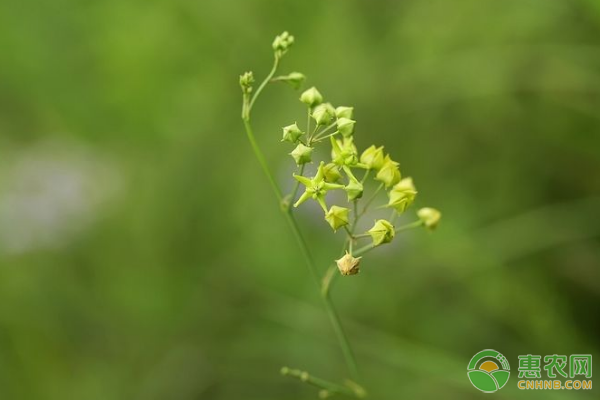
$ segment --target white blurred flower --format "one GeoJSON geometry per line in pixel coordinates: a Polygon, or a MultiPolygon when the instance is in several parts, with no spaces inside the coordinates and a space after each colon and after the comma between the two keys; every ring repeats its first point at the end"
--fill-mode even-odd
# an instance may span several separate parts
{"type": "Polygon", "coordinates": [[[115,194],[118,184],[117,176],[113,167],[88,149],[73,143],[44,142],[13,152],[11,158],[2,160],[0,166],[0,250],[7,253],[23,253],[34,250],[61,247],[68,243],[87,228],[97,217],[102,205],[115,194]]]}

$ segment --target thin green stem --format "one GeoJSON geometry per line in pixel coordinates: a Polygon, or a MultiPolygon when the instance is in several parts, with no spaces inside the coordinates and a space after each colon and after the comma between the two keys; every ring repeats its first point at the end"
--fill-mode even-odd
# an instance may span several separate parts
{"type": "Polygon", "coordinates": [[[332,128],[336,126],[338,124],[335,122],[326,127],[317,134],[316,135],[313,139],[315,140],[321,138],[321,134],[322,135],[326,133],[332,128]]]}
{"type": "Polygon", "coordinates": [[[351,376],[353,380],[358,381],[359,379],[359,374],[355,356],[344,331],[342,327],[341,322],[330,296],[330,292],[327,291],[323,298],[326,310],[341,347],[343,354],[351,376]]]}
{"type": "Polygon", "coordinates": [[[331,285],[336,276],[337,276],[336,272],[337,268],[336,263],[332,263],[329,267],[322,281],[321,292],[322,296],[328,295],[328,293],[331,287],[331,285]]]}
{"type": "MultiPolygon", "coordinates": [[[[296,198],[300,183],[297,179],[296,181],[294,187],[291,193],[290,200],[290,205],[294,203],[295,199],[296,198]]],[[[302,176],[304,172],[305,166],[307,164],[303,164],[299,167],[298,174],[298,175],[302,176]]]]}
{"type": "Polygon", "coordinates": [[[353,256],[356,257],[358,257],[370,251],[376,247],[376,246],[371,243],[371,244],[365,246],[360,248],[354,252],[353,256]]]}
{"type": "MultiPolygon", "coordinates": [[[[275,195],[281,206],[283,203],[283,198],[282,193],[269,167],[265,157],[260,148],[255,138],[250,122],[250,115],[248,114],[244,120],[244,124],[248,138],[251,144],[253,151],[269,181],[275,195]]],[[[312,276],[319,285],[319,276],[316,267],[304,238],[300,232],[296,221],[291,212],[292,208],[288,206],[284,214],[291,228],[304,256],[312,276]]]]}
{"type": "Polygon", "coordinates": [[[361,184],[365,184],[364,183],[369,175],[370,171],[370,169],[367,169],[365,172],[361,181],[361,184]]]}
{"type": "MultiPolygon", "coordinates": [[[[369,207],[373,201],[374,201],[377,196],[377,195],[383,187],[384,183],[381,183],[365,204],[361,212],[356,211],[355,225],[357,224],[359,219],[367,212],[369,207]]],[[[363,182],[365,180],[369,172],[368,169],[363,178],[363,182]]]]}
{"type": "Polygon", "coordinates": [[[320,281],[319,274],[317,269],[316,264],[309,249],[306,241],[299,228],[299,226],[293,214],[291,206],[286,213],[284,213],[293,232],[296,239],[297,243],[300,248],[303,255],[308,268],[316,284],[320,286],[320,281]]]}
{"type": "Polygon", "coordinates": [[[365,204],[362,211],[360,215],[364,215],[367,211],[372,202],[374,201],[377,196],[378,193],[380,192],[384,185],[382,182],[377,188],[372,195],[365,204]]]}
{"type": "Polygon", "coordinates": [[[344,228],[348,235],[349,240],[351,241],[353,237],[353,234],[349,227],[346,225],[345,224],[344,228]]]}
{"type": "Polygon", "coordinates": [[[314,138],[318,131],[319,127],[319,125],[315,125],[314,129],[313,129],[312,133],[308,132],[307,131],[308,137],[307,142],[309,147],[310,146],[311,146],[314,140],[314,138]]]}
{"type": "Polygon", "coordinates": [[[249,111],[248,111],[250,99],[248,92],[244,92],[243,95],[242,110],[241,117],[244,121],[249,118],[249,111]]]}
{"type": "MultiPolygon", "coordinates": [[[[339,316],[336,311],[330,295],[330,289],[333,281],[338,274],[335,273],[336,265],[332,264],[323,282],[321,293],[325,303],[327,312],[330,318],[332,325],[340,343],[344,357],[350,373],[353,380],[358,381],[359,379],[359,374],[355,356],[341,324],[339,316]]],[[[340,256],[344,255],[347,246],[351,246],[352,239],[349,236],[347,240],[344,244],[340,256]]]]}
{"type": "Polygon", "coordinates": [[[312,142],[318,143],[326,139],[339,133],[339,131],[337,130],[325,136],[320,136],[320,134],[316,136],[316,137],[312,139],[312,142]]]}
{"type": "MultiPolygon", "coordinates": [[[[339,340],[341,347],[352,377],[354,380],[358,380],[359,374],[356,360],[349,342],[341,325],[340,319],[333,304],[330,294],[331,285],[337,274],[335,273],[336,265],[332,264],[328,270],[322,284],[321,293],[326,306],[326,309],[333,327],[339,340]]],[[[342,256],[347,247],[352,255],[353,250],[353,228],[351,231],[346,225],[344,227],[348,235],[341,252],[342,256]]]]}
{"type": "MultiPolygon", "coordinates": [[[[358,380],[358,369],[354,355],[344,331],[341,325],[340,319],[335,309],[328,290],[326,291],[321,290],[323,302],[335,333],[341,348],[352,379],[358,380]]],[[[321,284],[318,271],[305,239],[300,230],[297,222],[292,212],[292,208],[290,206],[284,213],[303,255],[311,275],[320,288],[321,284]]],[[[283,200],[281,192],[269,168],[265,158],[256,141],[250,122],[250,115],[247,113],[244,123],[247,135],[255,155],[268,179],[275,194],[281,204],[283,200]]]]}
{"type": "Polygon", "coordinates": [[[342,394],[360,398],[364,397],[364,390],[361,388],[355,389],[337,384],[314,376],[305,371],[283,367],[281,370],[282,375],[296,378],[304,382],[324,390],[333,394],[342,394]]]}
{"type": "Polygon", "coordinates": [[[270,72],[265,79],[259,86],[252,98],[248,106],[247,113],[248,119],[252,108],[257,99],[268,83],[269,83],[276,72],[280,61],[279,57],[276,55],[274,58],[273,66],[270,72]]]}
{"type": "MultiPolygon", "coordinates": [[[[346,335],[342,327],[339,316],[336,311],[333,303],[331,299],[329,290],[325,291],[321,288],[321,293],[325,308],[341,348],[352,379],[358,380],[359,376],[356,360],[346,335]]],[[[318,275],[316,271],[316,266],[309,251],[305,240],[291,211],[285,214],[288,215],[291,222],[291,226],[304,255],[310,270],[320,287],[318,275]]]]}
{"type": "Polygon", "coordinates": [[[398,214],[395,209],[392,209],[391,212],[389,219],[390,223],[393,224],[394,224],[396,218],[398,214]]]}
{"type": "Polygon", "coordinates": [[[273,175],[271,172],[265,157],[260,148],[255,138],[250,122],[248,113],[247,118],[248,119],[244,119],[244,125],[246,130],[247,136],[249,140],[254,153],[262,168],[269,181],[275,195],[280,203],[281,203],[283,199],[281,191],[275,180],[273,175]]]}
{"type": "Polygon", "coordinates": [[[310,130],[311,120],[311,109],[310,107],[311,106],[307,107],[307,121],[306,132],[307,138],[308,138],[310,130]]]}
{"type": "Polygon", "coordinates": [[[402,226],[395,229],[395,232],[398,233],[406,230],[413,229],[419,227],[423,225],[423,221],[419,220],[413,222],[402,226]]]}

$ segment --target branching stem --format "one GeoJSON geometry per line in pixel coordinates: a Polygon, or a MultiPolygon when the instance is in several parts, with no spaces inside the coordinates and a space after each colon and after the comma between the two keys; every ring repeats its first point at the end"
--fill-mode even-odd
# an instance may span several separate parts
{"type": "MultiPolygon", "coordinates": [[[[269,83],[282,80],[286,77],[274,77],[282,57],[295,39],[285,31],[273,41],[274,56],[273,65],[270,71],[254,92],[252,92],[254,79],[251,71],[240,76],[240,85],[242,89],[242,118],[247,136],[255,156],[268,180],[288,224],[293,233],[313,280],[319,288],[322,301],[345,360],[351,380],[345,381],[343,385],[325,380],[314,376],[305,371],[285,367],[280,371],[283,375],[292,377],[321,389],[320,396],[324,398],[336,393],[361,398],[366,396],[365,390],[358,384],[359,374],[355,357],[331,297],[331,289],[334,279],[338,276],[336,263],[331,264],[322,278],[304,236],[295,217],[293,203],[296,199],[301,181],[296,181],[290,194],[284,196],[255,137],[251,123],[251,114],[256,101],[269,83]]],[[[349,159],[333,136],[341,133],[336,128],[342,119],[336,119],[328,126],[320,125],[318,118],[312,129],[312,106],[321,102],[323,98],[314,87],[305,92],[301,98],[302,102],[309,105],[307,111],[306,135],[304,141],[295,137],[293,141],[309,147],[330,137],[336,158],[339,152],[342,162],[335,158],[337,169],[341,163],[348,179],[348,185],[328,183],[321,163],[316,178],[299,178],[307,187],[305,196],[301,197],[303,201],[312,195],[327,213],[324,197],[327,190],[344,188],[347,192],[350,198],[355,197],[356,188],[362,193],[362,188],[358,183],[349,165],[361,168],[367,168],[360,182],[363,185],[370,173],[370,166],[357,162],[355,154],[349,159]]],[[[356,234],[359,220],[367,211],[384,186],[382,182],[360,208],[358,199],[353,200],[353,219],[351,224],[346,223],[344,227],[347,234],[341,257],[346,251],[354,257],[358,257],[378,247],[372,243],[354,250],[358,239],[369,237],[369,233],[356,234]]],[[[427,220],[427,227],[433,229],[441,215],[436,209],[423,209],[423,216],[419,210],[419,217],[427,220]]],[[[421,219],[396,228],[392,234],[425,225],[421,219]]],[[[345,274],[348,257],[337,261],[345,274]]],[[[306,164],[302,164],[297,170],[298,174],[303,176],[306,164]]],[[[394,223],[397,213],[393,210],[389,220],[394,223]]],[[[352,260],[352,268],[358,267],[358,260],[352,260]]],[[[353,144],[344,139],[344,146],[353,144]]],[[[299,150],[304,150],[301,145],[297,145],[299,150]]],[[[299,80],[305,79],[299,73],[299,80]]],[[[300,136],[304,133],[295,131],[300,136]]]]}
{"type": "Polygon", "coordinates": [[[280,58],[275,54],[273,66],[270,72],[265,79],[260,85],[252,97],[248,107],[247,114],[248,118],[249,118],[253,106],[257,99],[268,83],[269,83],[276,72],[279,64],[280,58]]]}
{"type": "MultiPolygon", "coordinates": [[[[358,223],[359,219],[367,212],[369,207],[383,187],[383,183],[381,183],[377,188],[369,199],[368,199],[363,208],[359,213],[358,208],[358,206],[355,202],[355,212],[354,229],[358,223]]],[[[367,170],[364,176],[362,181],[364,182],[369,173],[369,170],[367,170]]]]}
{"type": "Polygon", "coordinates": [[[423,225],[423,221],[422,220],[418,220],[413,222],[399,227],[395,229],[395,232],[398,233],[402,231],[403,231],[419,227],[423,225]]]}
{"type": "Polygon", "coordinates": [[[333,132],[324,136],[319,135],[321,134],[316,135],[316,137],[311,141],[317,143],[322,141],[326,139],[339,133],[339,131],[337,130],[333,132]]]}
{"type": "MultiPolygon", "coordinates": [[[[300,182],[296,180],[296,182],[290,196],[290,202],[289,206],[294,203],[299,188],[300,182]]],[[[303,164],[299,167],[298,171],[298,175],[302,176],[304,172],[305,166],[305,164],[303,164]]]]}
{"type": "Polygon", "coordinates": [[[364,390],[358,386],[354,385],[343,386],[317,377],[308,373],[308,372],[296,369],[291,369],[287,367],[283,367],[281,370],[282,375],[292,377],[326,391],[330,394],[342,394],[354,397],[361,398],[365,396],[364,390]]]}
{"type": "MultiPolygon", "coordinates": [[[[337,124],[338,123],[334,122],[317,133],[313,139],[314,140],[321,139],[324,134],[328,132],[331,128],[335,127],[337,124]]],[[[330,135],[329,135],[327,136],[332,136],[330,135]]],[[[337,131],[336,132],[337,134],[337,131]]]]}
{"type": "MultiPolygon", "coordinates": [[[[354,354],[341,324],[340,318],[336,311],[330,295],[329,287],[333,274],[326,275],[328,284],[322,286],[320,276],[317,269],[316,264],[311,254],[305,239],[293,214],[293,208],[289,206],[283,208],[285,217],[294,235],[302,253],[311,275],[320,289],[321,297],[342,351],[351,377],[356,381],[358,380],[358,370],[354,354]]],[[[281,191],[255,138],[250,121],[251,112],[252,108],[260,94],[276,72],[279,62],[279,58],[275,57],[273,67],[269,74],[257,89],[251,100],[245,94],[243,103],[242,116],[247,136],[250,142],[252,149],[264,172],[267,177],[275,195],[281,205],[285,204],[281,191]]],[[[317,382],[323,383],[324,381],[312,377],[312,383],[317,382]]],[[[310,127],[310,109],[307,126],[307,131],[310,127]]],[[[349,394],[356,396],[356,392],[349,389],[349,394]]],[[[297,186],[292,193],[293,198],[297,191],[297,186]]]]}

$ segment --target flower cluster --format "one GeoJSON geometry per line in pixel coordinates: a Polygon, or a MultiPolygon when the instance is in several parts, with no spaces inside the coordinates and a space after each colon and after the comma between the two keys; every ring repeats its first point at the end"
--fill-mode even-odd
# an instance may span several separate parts
{"type": "Polygon", "coordinates": [[[254,77],[252,72],[246,72],[240,76],[239,82],[242,89],[243,94],[248,95],[252,92],[253,89],[252,86],[254,82],[254,77]]]}
{"type": "MultiPolygon", "coordinates": [[[[371,145],[360,153],[354,142],[354,135],[356,124],[353,107],[345,106],[334,107],[331,103],[325,101],[323,96],[317,88],[311,87],[300,94],[300,100],[308,109],[309,121],[304,131],[295,122],[282,128],[282,141],[294,144],[295,148],[289,153],[299,168],[299,173],[293,174],[298,183],[304,186],[304,191],[293,204],[295,208],[311,199],[317,201],[324,213],[324,218],[334,231],[343,228],[347,229],[351,242],[363,237],[372,237],[372,248],[390,242],[395,238],[396,229],[393,223],[395,216],[403,213],[415,202],[417,191],[411,177],[402,178],[400,164],[385,153],[383,146],[371,145]],[[354,232],[356,222],[361,215],[350,216],[358,210],[357,204],[364,194],[366,181],[369,177],[380,183],[376,193],[383,189],[387,195],[387,204],[381,206],[392,209],[394,214],[390,220],[380,219],[364,234],[354,232]],[[303,175],[304,165],[313,162],[314,147],[323,144],[329,144],[331,157],[327,160],[320,161],[315,175],[311,177],[303,175]],[[345,191],[348,204],[328,206],[326,198],[328,192],[336,190],[345,191]],[[354,211],[349,207],[354,203],[354,211]]],[[[433,230],[438,224],[441,216],[440,212],[432,208],[424,208],[417,212],[418,224],[433,230]]],[[[357,272],[360,258],[354,258],[350,252],[337,262],[343,275],[351,275],[357,272]]]]}
{"type": "MultiPolygon", "coordinates": [[[[358,150],[354,140],[357,123],[354,117],[354,108],[350,106],[335,106],[325,100],[320,91],[315,86],[301,92],[299,99],[307,108],[308,118],[307,125],[301,127],[295,122],[283,127],[281,141],[295,146],[289,153],[298,168],[293,177],[296,181],[295,189],[284,201],[283,207],[288,211],[291,203],[295,208],[309,200],[315,200],[323,211],[325,220],[335,232],[342,228],[348,233],[347,254],[336,262],[343,276],[357,274],[360,260],[359,253],[393,241],[398,231],[421,226],[433,231],[438,225],[441,217],[440,211],[428,207],[419,209],[416,214],[417,221],[397,228],[394,224],[397,216],[406,212],[416,200],[417,192],[411,177],[402,178],[399,163],[386,153],[383,146],[371,145],[362,151],[358,150]],[[365,233],[357,232],[359,219],[367,212],[369,207],[381,191],[387,195],[387,201],[378,208],[388,208],[393,212],[389,219],[378,219],[365,233]],[[306,164],[314,163],[315,147],[328,144],[330,157],[319,161],[315,176],[304,176],[306,164]],[[347,201],[343,204],[328,205],[327,193],[331,191],[343,191],[347,201]],[[354,244],[364,238],[371,238],[371,244],[353,253],[354,244]],[[368,197],[364,194],[369,179],[374,180],[376,188],[368,197]],[[298,196],[299,185],[305,188],[298,196]]],[[[294,43],[294,37],[286,31],[276,37],[272,45],[275,58],[275,68],[264,82],[286,82],[296,89],[300,88],[306,79],[304,74],[296,72],[274,77],[273,74],[281,58],[294,43]]],[[[254,78],[250,71],[239,77],[244,97],[243,118],[248,118],[253,103],[250,99],[254,78]]],[[[258,88],[252,100],[256,98],[264,84],[258,88]]]]}
{"type": "Polygon", "coordinates": [[[294,42],[294,36],[291,35],[286,31],[280,35],[275,38],[272,46],[275,53],[276,57],[280,57],[284,55],[293,44],[294,42]]]}

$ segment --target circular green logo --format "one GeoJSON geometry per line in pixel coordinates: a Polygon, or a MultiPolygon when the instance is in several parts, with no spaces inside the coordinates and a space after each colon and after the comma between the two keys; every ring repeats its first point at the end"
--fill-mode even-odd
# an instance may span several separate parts
{"type": "Polygon", "coordinates": [[[467,371],[469,379],[475,388],[487,393],[492,393],[504,387],[510,376],[510,367],[506,358],[500,353],[494,350],[488,349],[480,352],[473,356],[468,365],[467,371]]]}

